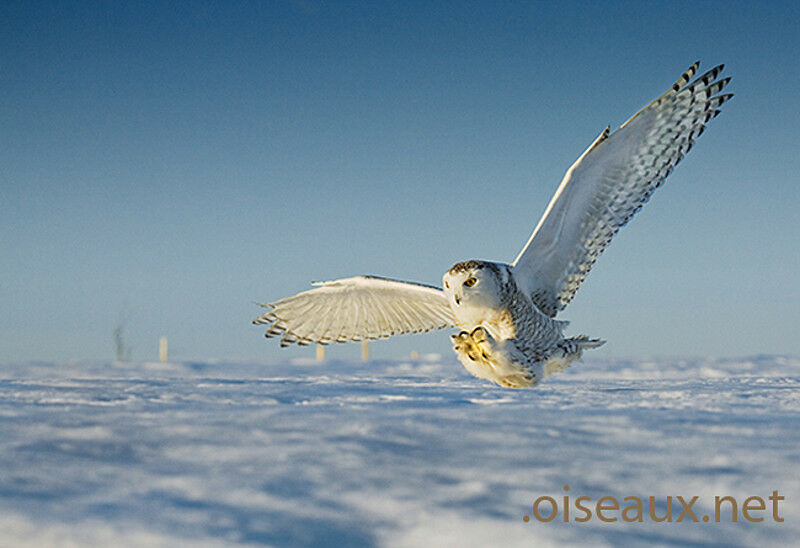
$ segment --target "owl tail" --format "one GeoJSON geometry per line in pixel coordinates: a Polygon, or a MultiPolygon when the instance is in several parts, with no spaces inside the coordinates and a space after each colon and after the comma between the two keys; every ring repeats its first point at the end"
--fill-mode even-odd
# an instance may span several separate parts
{"type": "Polygon", "coordinates": [[[598,339],[591,339],[584,335],[581,335],[576,337],[562,340],[557,346],[558,350],[546,360],[544,364],[545,378],[562,371],[568,367],[571,363],[581,357],[583,350],[588,349],[596,348],[603,345],[606,341],[598,339]]]}
{"type": "Polygon", "coordinates": [[[598,348],[606,343],[607,341],[596,338],[591,339],[583,335],[570,339],[575,342],[579,346],[581,350],[598,348]]]}
{"type": "Polygon", "coordinates": [[[607,341],[595,338],[589,338],[585,335],[579,335],[579,336],[567,339],[564,340],[561,345],[568,354],[575,353],[582,353],[584,350],[597,348],[603,345],[607,341]]]}

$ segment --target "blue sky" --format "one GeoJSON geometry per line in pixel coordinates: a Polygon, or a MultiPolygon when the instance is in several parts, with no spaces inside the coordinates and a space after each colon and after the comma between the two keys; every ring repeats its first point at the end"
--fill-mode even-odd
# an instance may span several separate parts
{"type": "MultiPolygon", "coordinates": [[[[0,7],[0,351],[0,361],[113,358],[112,330],[121,317],[134,360],[155,359],[159,335],[168,336],[174,359],[274,360],[313,353],[310,349],[282,350],[249,321],[260,312],[253,302],[273,300],[307,288],[307,282],[365,273],[435,283],[452,263],[471,258],[510,261],[522,247],[565,171],[607,123],[615,127],[663,91],[697,58],[706,69],[724,61],[736,95],[641,213],[615,239],[562,317],[573,322],[570,329],[609,340],[594,356],[720,356],[800,352],[800,299],[795,278],[800,268],[798,234],[800,19],[798,3],[675,2],[519,3],[325,3],[309,1],[267,3],[7,3],[0,7]]],[[[449,337],[441,333],[374,343],[374,356],[449,351],[449,337]]],[[[329,348],[331,358],[358,356],[357,344],[329,348]]]]}

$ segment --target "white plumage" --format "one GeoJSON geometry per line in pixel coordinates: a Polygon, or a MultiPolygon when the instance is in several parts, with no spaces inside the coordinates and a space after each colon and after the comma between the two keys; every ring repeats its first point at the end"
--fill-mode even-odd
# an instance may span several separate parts
{"type": "Polygon", "coordinates": [[[400,334],[423,332],[454,325],[450,307],[440,288],[373,276],[358,276],[338,280],[314,283],[319,287],[264,306],[272,307],[273,311],[259,317],[254,323],[271,323],[266,336],[281,335],[281,347],[296,343],[302,345],[314,342],[322,344],[382,338],[400,334]]]}
{"type": "Polygon", "coordinates": [[[453,337],[454,348],[464,367],[474,375],[507,387],[529,387],[567,366],[586,349],[598,346],[604,342],[586,337],[563,338],[565,322],[553,319],[570,301],[610,239],[637,212],[685,154],[731,94],[718,94],[731,78],[717,80],[723,68],[722,64],[692,81],[700,62],[693,64],[670,89],[631,118],[615,132],[605,129],[567,172],[536,228],[515,261],[510,264],[471,260],[454,265],[443,277],[443,288],[370,276],[361,276],[321,283],[317,288],[265,305],[272,309],[253,321],[257,324],[269,324],[266,336],[281,336],[281,345],[357,341],[432,330],[452,326],[462,330],[453,337]]]}

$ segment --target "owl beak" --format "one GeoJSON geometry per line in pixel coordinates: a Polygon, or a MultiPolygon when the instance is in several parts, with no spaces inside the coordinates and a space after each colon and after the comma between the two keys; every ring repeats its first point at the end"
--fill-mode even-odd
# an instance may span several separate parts
{"type": "Polygon", "coordinates": [[[460,305],[461,300],[458,296],[454,296],[454,298],[456,305],[460,305]]]}

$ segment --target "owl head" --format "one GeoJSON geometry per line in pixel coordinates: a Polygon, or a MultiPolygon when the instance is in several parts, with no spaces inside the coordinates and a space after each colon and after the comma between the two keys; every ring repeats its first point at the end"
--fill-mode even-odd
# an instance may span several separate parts
{"type": "Polygon", "coordinates": [[[497,309],[500,305],[501,288],[503,283],[500,268],[496,264],[484,261],[471,260],[455,264],[443,277],[443,289],[450,305],[458,317],[464,317],[468,311],[474,310],[477,314],[486,309],[497,309]]]}

